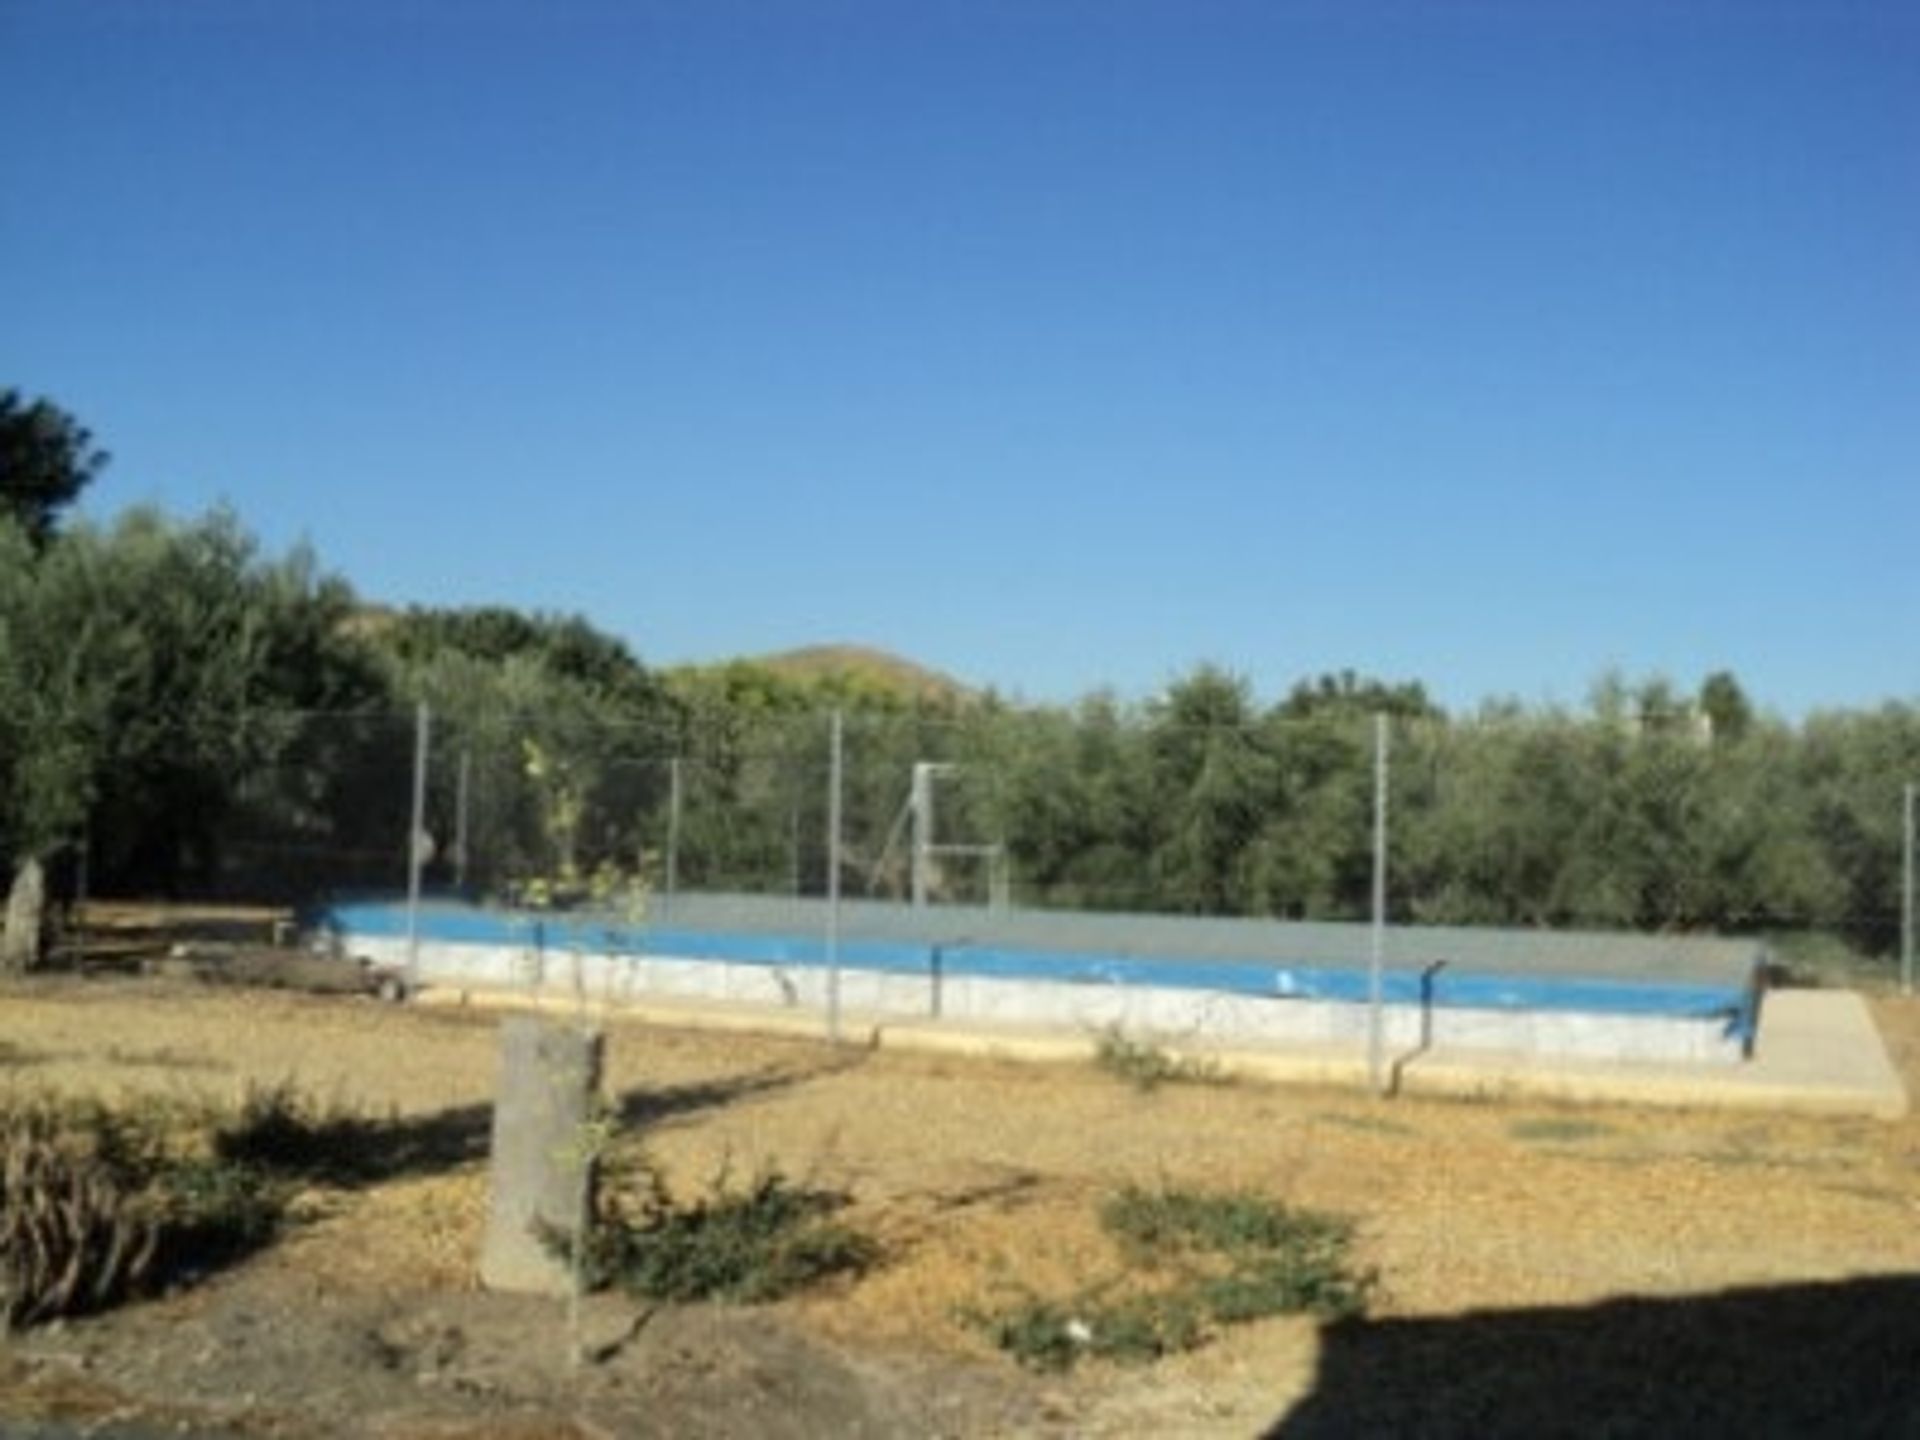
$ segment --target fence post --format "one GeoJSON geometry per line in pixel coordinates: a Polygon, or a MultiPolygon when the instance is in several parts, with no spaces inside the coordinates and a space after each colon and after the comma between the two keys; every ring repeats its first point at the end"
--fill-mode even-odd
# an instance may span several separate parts
{"type": "Polygon", "coordinates": [[[1902,992],[1911,996],[1914,985],[1915,909],[1915,815],[1916,785],[1910,781],[1904,785],[1903,804],[1903,878],[1902,901],[1902,992]]]}
{"type": "Polygon", "coordinates": [[[409,991],[417,990],[419,983],[419,916],[425,830],[425,800],[431,711],[425,701],[420,701],[416,708],[415,740],[410,825],[407,848],[408,867],[407,918],[407,984],[409,991]]]}
{"type": "Polygon", "coordinates": [[[843,713],[838,707],[831,713],[828,813],[828,870],[826,935],[828,1035],[837,1044],[841,1037],[839,949],[840,914],[843,753],[843,713]]]}
{"type": "Polygon", "coordinates": [[[460,752],[457,777],[456,812],[456,832],[454,850],[456,890],[464,897],[466,893],[469,840],[469,819],[471,752],[469,747],[463,746],[460,752]]]}
{"type": "Polygon", "coordinates": [[[670,920],[677,887],[677,869],[682,807],[682,759],[676,755],[670,759],[670,783],[668,829],[665,863],[664,889],[662,917],[670,920]]]}
{"type": "Polygon", "coordinates": [[[1375,1095],[1384,1094],[1384,952],[1385,948],[1389,733],[1387,716],[1383,713],[1374,714],[1374,773],[1372,910],[1368,998],[1369,1009],[1368,1062],[1370,1087],[1375,1095]]]}
{"type": "Polygon", "coordinates": [[[87,911],[90,900],[91,824],[90,816],[82,831],[77,860],[75,899],[72,910],[68,948],[75,971],[84,971],[87,957],[87,911]]]}
{"type": "Polygon", "coordinates": [[[912,825],[911,848],[911,903],[915,909],[924,909],[928,902],[929,871],[933,845],[933,803],[932,780],[934,768],[929,761],[917,761],[912,765],[909,803],[912,825]]]}

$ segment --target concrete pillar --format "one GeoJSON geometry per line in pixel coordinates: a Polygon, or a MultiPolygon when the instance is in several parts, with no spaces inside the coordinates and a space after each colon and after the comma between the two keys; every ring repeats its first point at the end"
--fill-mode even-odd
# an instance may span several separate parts
{"type": "Polygon", "coordinates": [[[570,1264],[540,1237],[542,1227],[570,1236],[587,1223],[592,1203],[595,1113],[603,1047],[601,1035],[529,1016],[511,1016],[501,1025],[501,1067],[492,1127],[489,1213],[480,1270],[481,1282],[490,1289],[562,1296],[573,1289],[570,1264]]]}

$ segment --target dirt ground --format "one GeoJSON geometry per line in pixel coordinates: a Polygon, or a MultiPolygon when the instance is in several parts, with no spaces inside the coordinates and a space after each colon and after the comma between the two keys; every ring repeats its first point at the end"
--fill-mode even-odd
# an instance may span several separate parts
{"type": "MultiPolygon", "coordinates": [[[[138,980],[42,982],[0,990],[0,1084],[111,1094],[237,1095],[248,1082],[282,1082],[394,1119],[401,1144],[376,1182],[304,1194],[298,1223],[270,1250],[169,1297],[12,1339],[0,1352],[0,1432],[23,1433],[440,1436],[1187,1435],[1799,1433],[1920,1434],[1920,1122],[1401,1099],[1257,1085],[1168,1084],[1145,1094],[1090,1066],[1032,1066],[832,1048],[824,1043],[611,1024],[607,1080],[651,1154],[684,1187],[770,1165],[849,1192],[847,1219],[881,1238],[885,1263],[857,1281],[772,1307],[645,1310],[619,1297],[595,1297],[585,1322],[600,1359],[574,1370],[558,1303],[489,1295],[475,1288],[498,1014],[138,980]],[[1359,1258],[1382,1278],[1370,1318],[1325,1328],[1299,1318],[1245,1325],[1195,1352],[1140,1369],[1089,1363],[1068,1376],[1031,1376],[985,1346],[958,1314],[1018,1286],[1062,1295],[1113,1265],[1094,1211],[1117,1185],[1248,1186],[1357,1220],[1359,1258]]],[[[1875,1015],[1910,1087],[1920,1078],[1920,1002],[1880,999],[1875,1015]]]]}

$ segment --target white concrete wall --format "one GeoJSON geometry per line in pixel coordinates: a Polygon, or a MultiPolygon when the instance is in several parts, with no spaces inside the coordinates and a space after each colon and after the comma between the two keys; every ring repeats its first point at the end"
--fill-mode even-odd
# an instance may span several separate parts
{"type": "MultiPolygon", "coordinates": [[[[1117,1026],[1134,1037],[1219,1044],[1366,1044],[1368,1017],[1364,1004],[1146,986],[1085,984],[958,975],[918,975],[842,969],[840,1001],[845,1013],[888,1018],[1091,1030],[1117,1026]]],[[[550,997],[574,994],[615,1003],[649,997],[712,1001],[825,1012],[828,973],[816,965],[779,966],[653,955],[638,957],[422,939],[419,949],[420,980],[425,984],[520,989],[550,997]]],[[[1386,1047],[1395,1055],[1432,1045],[1581,1058],[1735,1064],[1743,1058],[1740,1043],[1724,1034],[1723,1020],[1588,1012],[1512,1011],[1388,1004],[1384,1013],[1386,1047]]],[[[405,966],[406,941],[396,938],[350,937],[346,949],[382,965],[405,966]]]]}

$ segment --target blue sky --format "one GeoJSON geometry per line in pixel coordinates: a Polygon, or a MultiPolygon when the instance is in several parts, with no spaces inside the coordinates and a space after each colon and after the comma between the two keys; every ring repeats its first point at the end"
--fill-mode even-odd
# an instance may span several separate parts
{"type": "Polygon", "coordinates": [[[1037,700],[1102,686],[1143,695],[1200,660],[1238,668],[1265,694],[1337,666],[1423,681],[1450,705],[1496,695],[1577,701],[1605,668],[1696,680],[1723,665],[1778,711],[1920,697],[1920,8],[1909,3],[1050,3],[789,3],[424,0],[0,0],[0,123],[10,138],[0,225],[0,380],[71,408],[116,456],[88,511],[149,500],[188,514],[225,500],[275,549],[305,537],[370,599],[579,610],[662,663],[836,640],[868,642],[1037,700]]]}

